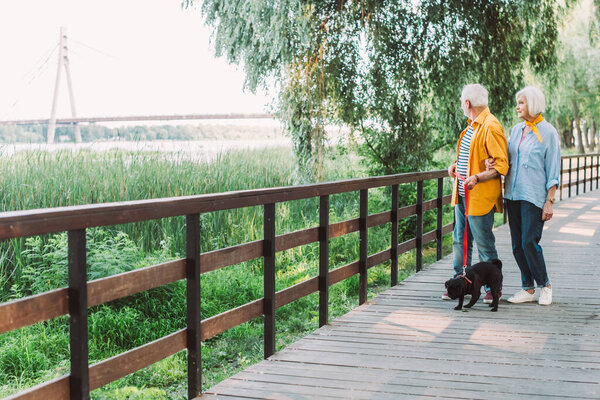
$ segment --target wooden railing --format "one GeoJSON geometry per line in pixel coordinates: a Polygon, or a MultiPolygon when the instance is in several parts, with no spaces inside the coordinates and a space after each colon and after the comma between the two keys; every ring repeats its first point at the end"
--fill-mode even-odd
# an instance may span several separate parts
{"type": "Polygon", "coordinates": [[[587,183],[589,183],[589,191],[593,190],[594,182],[597,190],[599,188],[600,176],[600,153],[589,153],[587,154],[582,154],[563,156],[561,160],[561,185],[559,189],[560,197],[561,201],[563,198],[563,188],[567,190],[567,197],[571,198],[572,192],[572,187],[575,186],[575,195],[579,195],[580,190],[585,194],[587,190],[587,183]]]}
{"type": "Polygon", "coordinates": [[[201,342],[218,334],[260,316],[264,316],[264,357],[275,353],[276,309],[312,293],[319,292],[319,326],[328,323],[329,287],[359,273],[359,304],[367,300],[367,270],[391,259],[391,286],[398,282],[398,255],[416,248],[416,271],[421,270],[423,262],[422,253],[424,243],[437,241],[437,259],[442,258],[442,236],[452,231],[453,223],[442,226],[442,206],[450,203],[450,195],[443,196],[443,186],[447,171],[421,172],[302,186],[242,191],[205,195],[0,213],[0,240],[68,231],[68,287],[0,304],[0,334],[60,316],[69,314],[71,373],[14,395],[10,399],[74,399],[89,398],[89,392],[185,349],[188,357],[188,397],[193,398],[201,393],[201,342]],[[88,365],[88,308],[186,278],[187,298],[187,327],[174,333],[92,365],[88,365]],[[186,254],[185,258],[91,281],[86,280],[86,228],[129,223],[186,215],[186,254]],[[201,321],[200,298],[200,274],[260,257],[264,258],[264,297],[201,321]],[[264,239],[206,253],[200,253],[200,214],[251,206],[264,206],[264,239]],[[275,292],[275,257],[278,252],[315,242],[319,243],[319,275],[279,291],[275,292]],[[319,226],[280,235],[275,232],[275,203],[315,197],[320,199],[319,226]],[[334,269],[329,269],[329,239],[359,231],[359,260],[334,269]],[[329,223],[329,195],[360,191],[359,218],[336,223],[329,223]],[[371,255],[367,253],[368,229],[391,222],[389,249],[371,255]],[[368,189],[391,186],[390,211],[368,215],[368,189]],[[407,241],[398,244],[398,220],[416,215],[416,236],[407,241]],[[399,184],[416,183],[416,204],[398,208],[399,184]],[[423,213],[436,208],[437,212],[436,230],[423,233],[423,213]],[[425,180],[437,180],[437,198],[424,200],[423,188],[425,180]]]}

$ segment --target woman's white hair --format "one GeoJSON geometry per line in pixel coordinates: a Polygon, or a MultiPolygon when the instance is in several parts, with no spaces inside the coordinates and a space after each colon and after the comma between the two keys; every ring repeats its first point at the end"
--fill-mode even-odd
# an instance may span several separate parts
{"type": "Polygon", "coordinates": [[[482,85],[478,84],[469,84],[463,87],[461,97],[461,101],[469,100],[472,107],[488,107],[488,92],[482,85]]]}
{"type": "Polygon", "coordinates": [[[545,101],[545,97],[542,91],[535,87],[531,86],[527,86],[516,93],[515,97],[518,101],[518,97],[522,96],[526,99],[529,113],[531,117],[535,117],[545,111],[546,105],[545,101]]]}

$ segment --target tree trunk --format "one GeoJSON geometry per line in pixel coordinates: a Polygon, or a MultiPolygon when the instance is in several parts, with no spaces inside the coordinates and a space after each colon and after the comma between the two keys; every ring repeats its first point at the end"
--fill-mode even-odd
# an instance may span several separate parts
{"type": "Polygon", "coordinates": [[[581,124],[582,136],[583,142],[583,146],[585,149],[589,149],[589,139],[588,135],[589,123],[584,118],[584,120],[581,124]]]}
{"type": "Polygon", "coordinates": [[[556,129],[559,134],[559,139],[561,148],[566,148],[567,146],[565,139],[566,139],[564,135],[564,130],[560,124],[558,118],[555,118],[555,123],[554,125],[556,129]]]}
{"type": "Polygon", "coordinates": [[[585,151],[583,143],[583,136],[581,130],[580,118],[579,117],[577,100],[574,94],[572,102],[573,104],[573,115],[575,123],[575,127],[577,131],[578,152],[582,155],[585,151]]]}
{"type": "Polygon", "coordinates": [[[590,151],[593,152],[594,152],[596,147],[595,128],[595,122],[593,118],[590,121],[590,151]]]}
{"type": "Polygon", "coordinates": [[[567,124],[564,129],[563,132],[564,139],[566,147],[567,148],[572,148],[574,145],[574,137],[573,122],[571,119],[567,118],[567,124]]]}
{"type": "Polygon", "coordinates": [[[567,146],[571,148],[574,147],[575,143],[575,136],[574,125],[574,121],[569,121],[569,126],[568,131],[569,135],[568,138],[569,146],[567,146]]]}

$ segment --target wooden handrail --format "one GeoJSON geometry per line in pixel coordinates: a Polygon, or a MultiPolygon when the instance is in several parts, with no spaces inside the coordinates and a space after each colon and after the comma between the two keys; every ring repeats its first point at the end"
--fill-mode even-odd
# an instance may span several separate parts
{"type": "Polygon", "coordinates": [[[102,226],[113,225],[199,213],[203,213],[296,200],[386,186],[427,180],[447,176],[446,170],[418,173],[410,173],[370,178],[362,178],[326,183],[288,187],[248,190],[221,193],[147,200],[107,203],[32,210],[1,212],[0,217],[0,240],[102,226]]]}

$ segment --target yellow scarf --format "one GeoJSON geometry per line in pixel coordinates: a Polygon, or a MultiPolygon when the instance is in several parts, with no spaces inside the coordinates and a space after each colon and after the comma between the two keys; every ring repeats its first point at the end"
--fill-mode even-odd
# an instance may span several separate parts
{"type": "Polygon", "coordinates": [[[542,140],[538,129],[536,125],[543,120],[542,114],[539,114],[533,122],[528,122],[530,121],[525,120],[525,125],[531,127],[531,131],[536,134],[537,137],[539,142],[542,143],[542,140]]]}

